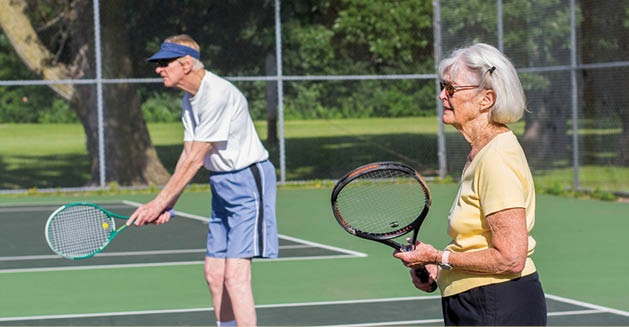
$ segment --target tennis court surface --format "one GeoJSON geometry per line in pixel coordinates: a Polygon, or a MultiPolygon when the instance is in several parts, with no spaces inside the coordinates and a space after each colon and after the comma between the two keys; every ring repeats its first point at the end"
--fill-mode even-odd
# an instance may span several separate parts
{"type": "MultiPolygon", "coordinates": [[[[179,210],[177,219],[166,225],[130,229],[120,234],[104,252],[91,259],[73,261],[56,256],[46,245],[43,233],[46,218],[59,204],[0,205],[0,281],[2,296],[0,314],[0,325],[47,325],[122,326],[145,325],[163,326],[182,325],[198,326],[215,324],[209,296],[202,279],[202,266],[207,225],[204,217],[179,210]]],[[[442,325],[439,296],[392,296],[396,291],[372,290],[383,284],[366,279],[367,273],[347,276],[352,269],[364,270],[363,260],[374,260],[370,246],[366,246],[366,254],[334,245],[283,234],[280,240],[280,259],[254,261],[254,281],[259,325],[276,326],[407,326],[442,325]],[[347,294],[348,281],[354,284],[353,294],[347,294]],[[320,293],[312,290],[317,288],[326,289],[320,293]],[[337,299],[328,299],[337,292],[337,299]],[[343,277],[334,281],[337,273],[343,277]],[[303,286],[314,284],[312,289],[303,286]]],[[[629,325],[629,312],[548,294],[549,325],[629,325]]],[[[116,201],[99,203],[110,211],[126,215],[133,211],[138,202],[116,201]]],[[[373,267],[373,274],[377,276],[380,269],[390,270],[397,266],[389,257],[379,258],[385,267],[373,267]]],[[[339,234],[348,245],[357,240],[339,234]]],[[[391,289],[400,286],[397,273],[391,289]]],[[[408,280],[401,282],[408,288],[408,280]]]]}

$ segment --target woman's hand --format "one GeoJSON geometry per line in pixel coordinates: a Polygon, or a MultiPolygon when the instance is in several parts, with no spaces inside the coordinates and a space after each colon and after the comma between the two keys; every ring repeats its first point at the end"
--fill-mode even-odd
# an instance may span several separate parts
{"type": "Polygon", "coordinates": [[[394,256],[402,261],[404,265],[410,268],[417,268],[421,266],[426,266],[430,264],[434,264],[438,262],[438,250],[433,247],[432,245],[416,241],[415,245],[411,251],[398,251],[394,252],[394,256]]]}
{"type": "Polygon", "coordinates": [[[425,268],[428,272],[430,277],[426,283],[422,282],[415,272],[415,270],[411,268],[410,273],[412,280],[413,285],[417,288],[425,292],[429,292],[429,293],[434,291],[433,286],[433,282],[437,280],[439,273],[439,269],[437,265],[433,264],[425,265],[425,268]]]}

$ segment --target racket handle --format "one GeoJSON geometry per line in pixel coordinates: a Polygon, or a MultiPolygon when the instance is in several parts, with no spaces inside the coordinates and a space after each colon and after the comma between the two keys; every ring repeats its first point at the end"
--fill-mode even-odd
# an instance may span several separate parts
{"type": "MultiPolygon", "coordinates": [[[[430,277],[428,272],[425,267],[421,267],[416,269],[415,268],[415,273],[418,278],[424,283],[428,283],[430,277]]],[[[429,292],[433,292],[437,289],[438,285],[437,285],[436,281],[433,280],[433,282],[430,287],[429,292]]]]}

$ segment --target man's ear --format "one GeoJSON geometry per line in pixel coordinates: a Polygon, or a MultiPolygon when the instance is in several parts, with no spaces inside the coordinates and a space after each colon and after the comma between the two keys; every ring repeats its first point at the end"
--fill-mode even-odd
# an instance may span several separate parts
{"type": "Polygon", "coordinates": [[[187,75],[191,70],[192,72],[192,58],[188,55],[187,55],[180,59],[180,64],[181,64],[184,71],[187,75]]]}
{"type": "Polygon", "coordinates": [[[496,95],[494,90],[485,90],[483,97],[481,100],[480,105],[480,111],[486,111],[490,109],[495,103],[496,99],[496,95]]]}

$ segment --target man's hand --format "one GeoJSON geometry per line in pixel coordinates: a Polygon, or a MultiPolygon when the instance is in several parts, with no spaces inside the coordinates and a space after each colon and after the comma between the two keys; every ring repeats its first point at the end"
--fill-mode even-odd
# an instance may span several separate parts
{"type": "Polygon", "coordinates": [[[174,214],[174,212],[169,207],[168,211],[164,206],[159,204],[154,200],[141,206],[137,209],[135,211],[126,222],[126,225],[129,226],[133,224],[136,226],[141,226],[150,223],[158,224],[162,224],[167,223],[174,214]]]}

